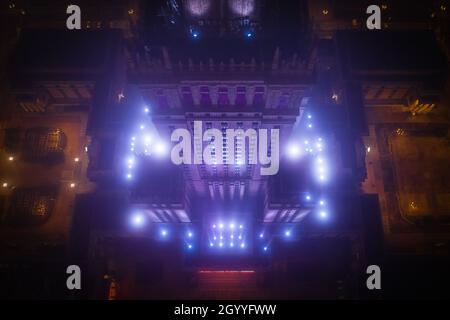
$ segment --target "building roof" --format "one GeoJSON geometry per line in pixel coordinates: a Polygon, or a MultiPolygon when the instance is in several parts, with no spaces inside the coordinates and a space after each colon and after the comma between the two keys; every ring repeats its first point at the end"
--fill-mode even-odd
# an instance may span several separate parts
{"type": "Polygon", "coordinates": [[[56,75],[69,74],[82,76],[95,74],[102,70],[111,62],[115,50],[114,44],[119,40],[119,32],[112,30],[89,31],[77,30],[70,31],[66,29],[29,29],[22,32],[18,45],[11,58],[11,70],[13,70],[12,77],[16,79],[21,77],[21,75],[27,78],[39,77],[39,75],[47,75],[47,80],[49,74],[56,75]]]}
{"type": "Polygon", "coordinates": [[[407,74],[440,74],[444,72],[446,68],[446,60],[438,45],[432,32],[424,31],[342,31],[337,33],[336,39],[341,59],[349,69],[349,72],[369,75],[375,72],[394,75],[407,74]]]}

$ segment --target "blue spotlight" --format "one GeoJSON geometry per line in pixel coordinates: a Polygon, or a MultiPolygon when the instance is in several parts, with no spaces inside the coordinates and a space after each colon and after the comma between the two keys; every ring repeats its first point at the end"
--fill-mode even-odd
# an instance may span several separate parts
{"type": "Polygon", "coordinates": [[[328,213],[325,211],[320,211],[319,214],[319,218],[323,220],[324,220],[328,217],[328,213]]]}
{"type": "Polygon", "coordinates": [[[210,247],[214,247],[214,243],[212,242],[210,242],[210,247]]]}
{"type": "Polygon", "coordinates": [[[126,176],[127,179],[130,180],[131,180],[133,176],[132,175],[131,173],[128,173],[126,176]]]}
{"type": "Polygon", "coordinates": [[[161,157],[165,156],[167,152],[167,148],[166,144],[161,141],[155,144],[157,145],[154,146],[154,150],[153,150],[155,155],[159,157],[161,157]]]}
{"type": "Polygon", "coordinates": [[[311,119],[312,117],[309,113],[307,117],[309,119],[311,119]]]}
{"type": "Polygon", "coordinates": [[[290,159],[294,159],[294,160],[301,156],[301,151],[298,145],[294,143],[290,143],[287,147],[287,155],[290,159]]]}
{"type": "Polygon", "coordinates": [[[192,28],[190,30],[190,34],[193,39],[198,39],[200,35],[199,31],[192,28]]]}
{"type": "Polygon", "coordinates": [[[232,241],[230,244],[230,247],[234,247],[234,243],[232,241]]]}
{"type": "Polygon", "coordinates": [[[145,217],[144,215],[140,213],[135,213],[131,218],[131,222],[134,227],[142,227],[145,223],[145,217]]]}
{"type": "Polygon", "coordinates": [[[245,248],[245,243],[241,243],[240,247],[243,248],[245,248]]]}
{"type": "Polygon", "coordinates": [[[224,226],[222,222],[219,226],[220,229],[223,229],[224,226]]]}
{"type": "Polygon", "coordinates": [[[249,32],[246,32],[246,37],[248,38],[252,38],[253,37],[253,33],[251,31],[247,31],[249,32]]]}
{"type": "Polygon", "coordinates": [[[162,237],[165,237],[169,234],[168,233],[166,229],[161,229],[160,233],[162,237]]]}
{"type": "Polygon", "coordinates": [[[320,200],[319,203],[320,206],[324,206],[325,205],[325,201],[324,200],[320,200]]]}
{"type": "Polygon", "coordinates": [[[264,234],[262,233],[260,233],[259,237],[262,238],[264,237],[264,234]]]}
{"type": "Polygon", "coordinates": [[[217,240],[217,237],[215,236],[212,238],[215,240],[217,240]]]}
{"type": "Polygon", "coordinates": [[[268,247],[266,246],[262,249],[265,251],[269,250],[268,249],[268,247]]]}
{"type": "Polygon", "coordinates": [[[310,195],[306,195],[305,198],[308,202],[309,201],[311,200],[311,196],[310,195]]]}
{"type": "Polygon", "coordinates": [[[290,237],[291,233],[291,231],[290,230],[286,230],[284,234],[286,237],[290,237]]]}
{"type": "Polygon", "coordinates": [[[193,237],[193,233],[192,232],[188,232],[187,235],[190,239],[191,238],[193,237]]]}
{"type": "Polygon", "coordinates": [[[147,135],[144,137],[144,141],[147,147],[152,141],[152,137],[151,135],[147,135]]]}
{"type": "Polygon", "coordinates": [[[219,244],[219,247],[223,247],[223,243],[221,241],[219,244]]]}
{"type": "Polygon", "coordinates": [[[239,229],[243,229],[243,225],[239,225],[239,229]]]}

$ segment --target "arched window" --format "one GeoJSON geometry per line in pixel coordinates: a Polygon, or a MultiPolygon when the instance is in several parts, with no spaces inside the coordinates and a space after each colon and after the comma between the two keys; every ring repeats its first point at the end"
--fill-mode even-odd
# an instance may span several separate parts
{"type": "Polygon", "coordinates": [[[41,224],[48,220],[53,210],[54,204],[56,200],[57,188],[53,187],[49,188],[20,188],[16,189],[12,196],[7,214],[6,221],[8,224],[24,226],[41,224]]]}
{"type": "Polygon", "coordinates": [[[33,128],[26,131],[23,152],[26,160],[31,161],[39,161],[60,162],[64,160],[64,150],[67,144],[67,140],[66,136],[62,130],[57,128],[33,128]]]}

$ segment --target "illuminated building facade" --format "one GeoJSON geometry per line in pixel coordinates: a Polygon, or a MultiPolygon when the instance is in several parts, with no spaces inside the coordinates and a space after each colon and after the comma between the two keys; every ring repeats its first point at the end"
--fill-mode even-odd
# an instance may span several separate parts
{"type": "MultiPolygon", "coordinates": [[[[117,1],[83,6],[83,31],[65,30],[65,4],[47,11],[48,3],[37,1],[33,6],[18,2],[6,8],[2,53],[9,68],[3,78],[5,107],[2,113],[1,224],[3,295],[116,299],[141,298],[356,298],[380,296],[365,290],[365,266],[377,263],[387,270],[386,279],[394,282],[397,272],[410,262],[418,261],[426,272],[435,269],[428,259],[438,259],[442,268],[448,265],[448,172],[442,170],[448,160],[448,92],[446,85],[446,34],[435,35],[428,29],[448,24],[448,13],[434,4],[427,8],[439,15],[439,23],[420,25],[425,18],[413,18],[399,25],[389,22],[394,31],[362,32],[361,21],[355,24],[350,10],[365,18],[364,7],[348,0],[348,12],[339,12],[337,2],[304,1],[280,2],[244,0],[215,1],[189,0],[181,1],[117,1]],[[211,150],[212,164],[175,164],[170,160],[174,144],[170,137],[177,128],[190,131],[193,159],[208,143],[194,136],[195,127],[200,120],[203,131],[215,129],[223,136],[222,146],[211,150]],[[250,163],[251,154],[260,154],[261,141],[243,137],[249,132],[267,129],[269,152],[262,156],[280,161],[275,175],[260,174],[267,163],[250,163]],[[65,267],[70,264],[78,264],[86,275],[81,294],[65,291],[65,267]],[[227,134],[227,130],[238,132],[236,141],[227,134]]],[[[388,285],[387,297],[410,293],[402,286],[388,285]]]]}

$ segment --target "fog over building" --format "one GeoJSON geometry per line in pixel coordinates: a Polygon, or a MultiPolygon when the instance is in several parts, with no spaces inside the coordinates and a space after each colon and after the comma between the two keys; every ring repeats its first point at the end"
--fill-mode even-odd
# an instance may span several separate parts
{"type": "Polygon", "coordinates": [[[142,299],[301,298],[343,299],[409,297],[448,297],[450,229],[449,108],[448,62],[450,49],[449,1],[383,1],[381,31],[366,30],[368,1],[341,0],[291,1],[247,0],[151,0],[78,1],[82,14],[82,30],[66,30],[68,1],[10,1],[1,5],[0,22],[0,296],[26,298],[142,299]],[[204,131],[217,128],[223,137],[220,147],[210,148],[212,163],[174,164],[171,160],[173,130],[184,129],[191,133],[192,160],[209,144],[193,134],[196,123],[201,122],[204,131]],[[66,291],[66,266],[79,264],[84,274],[82,293],[66,291]],[[371,292],[365,287],[366,267],[375,264],[383,269],[383,293],[371,292]],[[261,135],[258,140],[241,137],[246,144],[235,143],[226,132],[267,131],[267,152],[261,152],[261,135]],[[278,151],[279,169],[276,174],[261,174],[264,161],[278,151]],[[410,290],[410,279],[414,277],[417,290],[410,290]],[[256,163],[248,156],[258,154],[256,163]]]}

